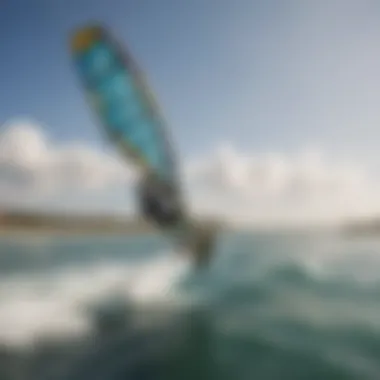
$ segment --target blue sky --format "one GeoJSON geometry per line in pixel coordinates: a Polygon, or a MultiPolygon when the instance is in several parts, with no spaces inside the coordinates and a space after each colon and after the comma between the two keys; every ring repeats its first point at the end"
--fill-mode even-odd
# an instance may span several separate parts
{"type": "Polygon", "coordinates": [[[169,121],[182,154],[205,152],[222,139],[251,150],[297,149],[302,143],[315,143],[339,150],[342,138],[350,139],[344,145],[362,149],[373,144],[372,136],[380,136],[373,128],[380,120],[377,105],[379,94],[377,69],[380,59],[378,46],[380,6],[372,1],[333,1],[307,2],[297,1],[199,0],[180,2],[173,0],[108,1],[39,0],[29,1],[14,0],[2,2],[0,10],[0,50],[2,61],[0,76],[0,118],[2,122],[19,115],[31,117],[44,124],[54,139],[95,141],[99,138],[94,121],[79,90],[67,50],[67,38],[72,29],[89,21],[97,20],[108,25],[121,40],[130,47],[144,69],[169,121]]]}
{"type": "MultiPolygon", "coordinates": [[[[67,48],[67,38],[72,29],[89,21],[97,20],[108,25],[121,40],[130,47],[145,71],[171,125],[181,150],[188,152],[209,150],[211,144],[220,138],[245,141],[247,134],[256,145],[257,137],[253,139],[253,131],[247,131],[235,122],[241,98],[238,87],[244,84],[239,63],[243,56],[234,58],[235,53],[231,48],[230,32],[235,29],[240,18],[246,18],[246,11],[252,16],[243,22],[252,23],[250,41],[253,45],[262,43],[256,34],[269,22],[273,23],[278,16],[278,4],[253,6],[249,1],[232,2],[223,0],[182,2],[165,0],[159,1],[62,1],[35,0],[31,1],[6,1],[2,3],[0,23],[2,67],[0,78],[2,84],[0,117],[2,121],[20,115],[32,117],[44,124],[55,139],[92,141],[99,137],[94,127],[94,121],[84,101],[71,66],[67,48]]],[[[259,65],[253,61],[249,65],[259,65]]]]}
{"type": "Polygon", "coordinates": [[[144,70],[168,120],[183,161],[214,153],[222,144],[236,155],[293,155],[300,151],[319,150],[337,160],[352,160],[355,164],[379,166],[378,146],[380,139],[380,23],[380,3],[369,0],[302,1],[198,0],[187,1],[165,0],[120,1],[116,0],[32,0],[5,0],[0,4],[0,124],[19,117],[32,120],[42,125],[46,134],[55,145],[78,141],[88,146],[105,146],[95,119],[86,104],[71,64],[67,45],[69,34],[74,28],[88,22],[97,21],[104,23],[129,47],[144,70]]]}

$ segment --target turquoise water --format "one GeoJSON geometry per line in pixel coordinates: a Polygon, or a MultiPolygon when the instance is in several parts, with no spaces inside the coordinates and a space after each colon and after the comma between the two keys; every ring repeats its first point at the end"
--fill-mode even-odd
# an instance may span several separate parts
{"type": "Polygon", "coordinates": [[[380,379],[380,240],[351,240],[331,234],[234,233],[221,236],[214,261],[209,269],[196,273],[186,260],[173,251],[166,240],[156,237],[97,237],[4,239],[0,241],[0,379],[290,379],[380,379]]]}

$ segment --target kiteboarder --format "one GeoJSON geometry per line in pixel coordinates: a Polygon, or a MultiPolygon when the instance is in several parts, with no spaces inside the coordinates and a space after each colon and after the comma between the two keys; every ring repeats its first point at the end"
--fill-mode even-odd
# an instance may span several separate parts
{"type": "Polygon", "coordinates": [[[180,240],[180,244],[194,257],[197,264],[205,263],[210,258],[214,242],[215,229],[200,225],[191,221],[186,211],[182,200],[178,177],[175,167],[175,159],[168,140],[164,120],[138,66],[126,49],[122,48],[105,29],[99,26],[88,26],[75,31],[71,41],[71,47],[74,63],[82,83],[91,103],[110,139],[116,145],[129,161],[135,164],[142,177],[137,189],[140,211],[147,220],[162,229],[165,233],[172,232],[180,240]]]}
{"type": "Polygon", "coordinates": [[[141,213],[147,220],[151,221],[164,228],[169,228],[179,224],[183,219],[183,213],[178,199],[173,187],[166,183],[158,180],[151,175],[146,175],[140,182],[139,186],[137,187],[141,213]]]}

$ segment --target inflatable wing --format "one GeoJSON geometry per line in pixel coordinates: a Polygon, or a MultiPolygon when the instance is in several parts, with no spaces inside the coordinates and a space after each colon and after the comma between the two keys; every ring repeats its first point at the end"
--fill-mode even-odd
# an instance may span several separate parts
{"type": "Polygon", "coordinates": [[[160,180],[173,185],[177,182],[173,153],[168,140],[167,132],[164,128],[164,121],[152,94],[145,82],[141,72],[129,53],[116,42],[104,28],[97,26],[91,26],[79,29],[73,35],[71,41],[71,48],[76,68],[80,78],[86,89],[89,100],[98,115],[103,126],[111,139],[139,168],[160,180]]]}
{"type": "Polygon", "coordinates": [[[151,92],[145,83],[141,72],[129,53],[116,42],[105,29],[98,26],[89,26],[76,31],[71,40],[71,49],[75,65],[90,101],[104,128],[111,139],[130,160],[134,162],[143,174],[143,180],[138,189],[141,211],[149,220],[161,227],[179,231],[179,238],[185,247],[195,258],[198,265],[203,265],[210,257],[214,239],[214,232],[196,225],[188,220],[180,194],[178,177],[176,171],[174,157],[163,119],[151,92]]]}

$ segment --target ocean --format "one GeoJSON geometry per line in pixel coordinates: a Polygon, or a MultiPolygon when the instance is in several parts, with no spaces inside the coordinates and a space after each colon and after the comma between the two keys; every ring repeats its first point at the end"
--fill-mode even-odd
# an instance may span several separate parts
{"type": "Polygon", "coordinates": [[[354,239],[327,232],[310,233],[235,232],[222,234],[219,238],[214,259],[209,268],[195,272],[188,260],[175,252],[168,241],[158,236],[117,237],[113,236],[69,237],[38,236],[0,239],[0,380],[49,379],[92,380],[99,379],[222,379],[244,380],[261,379],[335,379],[380,379],[380,239],[354,239]]]}

